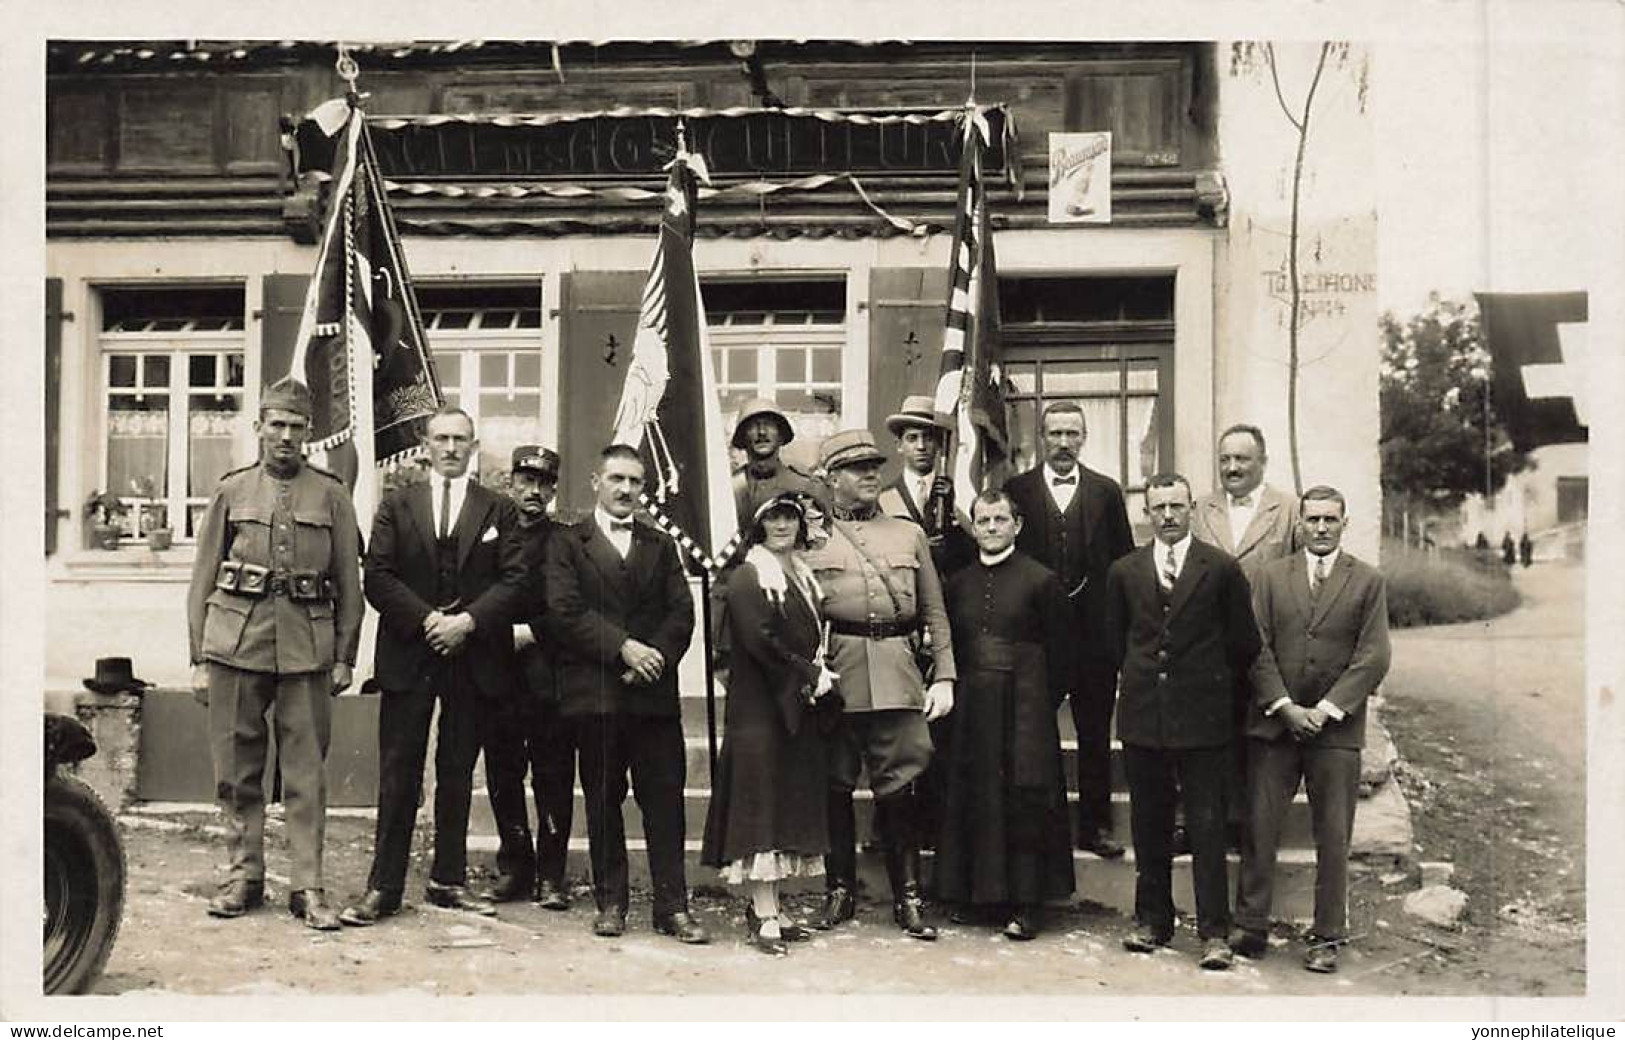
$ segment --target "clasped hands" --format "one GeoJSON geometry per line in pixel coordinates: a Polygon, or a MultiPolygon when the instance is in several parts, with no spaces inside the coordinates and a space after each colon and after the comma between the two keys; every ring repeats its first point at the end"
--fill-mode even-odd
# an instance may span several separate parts
{"type": "Polygon", "coordinates": [[[620,655],[627,668],[621,675],[621,682],[633,685],[645,685],[657,681],[663,673],[666,661],[660,651],[634,638],[626,638],[620,649],[620,655]]]}
{"type": "Polygon", "coordinates": [[[443,656],[449,656],[459,651],[475,627],[474,619],[467,612],[445,613],[437,609],[432,611],[425,617],[422,628],[425,638],[433,650],[443,656]]]}
{"type": "Polygon", "coordinates": [[[1294,738],[1300,741],[1312,739],[1318,736],[1330,717],[1319,707],[1306,708],[1294,702],[1281,706],[1280,713],[1289,731],[1294,738]]]}

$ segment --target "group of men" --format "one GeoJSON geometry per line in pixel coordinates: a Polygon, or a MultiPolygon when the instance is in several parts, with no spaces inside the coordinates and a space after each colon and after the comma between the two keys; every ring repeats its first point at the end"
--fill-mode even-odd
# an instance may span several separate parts
{"type": "MultiPolygon", "coordinates": [[[[1060,791],[1055,709],[1066,699],[1077,731],[1075,845],[1105,859],[1123,856],[1110,812],[1113,717],[1129,789],[1137,881],[1131,951],[1152,951],[1172,940],[1176,807],[1189,838],[1204,968],[1266,951],[1274,865],[1283,818],[1301,779],[1307,783],[1317,851],[1316,913],[1305,966],[1330,972],[1346,932],[1347,863],[1367,698],[1387,669],[1386,609],[1381,577],[1340,548],[1347,504],[1333,488],[1309,488],[1297,502],[1264,484],[1265,438],[1254,426],[1233,426],[1219,438],[1220,490],[1196,500],[1179,474],[1151,476],[1144,497],[1154,541],[1136,550],[1121,486],[1081,464],[1088,428],[1077,404],[1053,403],[1041,415],[1044,461],[958,511],[941,464],[945,431],[928,397],[910,397],[888,421],[903,471],[883,487],[886,456],[868,430],[842,430],[822,442],[816,478],[780,457],[795,432],[787,416],[765,400],[742,406],[732,443],[746,458],[733,483],[742,528],[763,502],[788,489],[817,500],[828,521],[806,556],[823,589],[829,660],[846,706],[829,742],[827,894],[815,925],[833,929],[857,913],[855,786],[867,772],[898,927],[916,939],[936,938],[924,915],[920,853],[943,829],[949,789],[976,755],[950,755],[957,671],[950,614],[986,613],[998,583],[952,580],[972,568],[997,569],[1016,551],[1043,566],[1020,570],[1064,619],[1040,647],[1048,676],[1010,688],[1042,705],[1017,705],[1019,740],[1058,763],[1040,781],[1060,791]],[[1227,860],[1227,803],[1240,808],[1242,865],[1232,927],[1227,860]],[[944,600],[945,583],[969,604],[944,600]]],[[[675,671],[692,638],[694,609],[677,546],[638,511],[645,473],[635,450],[605,447],[591,477],[595,509],[582,523],[561,526],[547,514],[559,478],[557,454],[531,445],[514,451],[510,497],[484,487],[468,473],[479,448],[471,418],[446,408],[427,423],[428,479],[389,492],[364,546],[343,484],[302,460],[311,402],[303,385],[287,380],[266,390],[256,426],[261,460],[222,479],[204,517],[189,601],[194,686],[209,699],[211,741],[232,866],[209,913],[233,918],[264,902],[263,788],[269,715],[276,731],[293,862],[290,910],[315,929],[371,925],[400,911],[432,717],[437,706],[433,854],[425,898],[450,909],[491,915],[494,901],[532,898],[550,910],[569,907],[563,875],[577,762],[586,811],[598,936],[625,932],[629,870],[620,808],[630,787],[642,811],[653,891],[653,929],[691,944],[710,938],[688,911],[684,858],[685,758],[675,671]],[[364,597],[378,609],[379,801],[373,862],[363,898],[339,911],[327,903],[321,861],[331,697],[351,685],[364,597]],[[500,845],[493,891],[468,886],[466,839],[474,765],[482,749],[500,845]],[[531,835],[526,772],[535,791],[537,830],[531,835]]],[[[979,637],[971,697],[992,672],[1008,672],[1009,640],[979,637]]],[[[1036,932],[1031,906],[1016,907],[1004,934],[1020,940],[1036,932]]],[[[1032,769],[985,768],[996,784],[1032,769]]]]}

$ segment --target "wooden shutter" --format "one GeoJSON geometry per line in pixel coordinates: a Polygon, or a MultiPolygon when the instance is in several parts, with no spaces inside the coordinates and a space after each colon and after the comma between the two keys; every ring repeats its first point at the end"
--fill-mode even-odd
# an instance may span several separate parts
{"type": "MultiPolygon", "coordinates": [[[[883,451],[891,455],[891,438],[884,426],[885,417],[896,412],[907,394],[933,394],[939,374],[946,308],[947,270],[940,268],[875,268],[871,273],[870,295],[869,388],[869,425],[883,451]]],[[[884,477],[889,480],[899,468],[895,462],[888,464],[884,477]]]]}
{"type": "Polygon", "coordinates": [[[45,288],[45,416],[45,449],[44,526],[45,552],[47,556],[55,554],[57,547],[60,500],[59,477],[61,373],[63,281],[58,278],[47,278],[45,288]]]}
{"type": "Polygon", "coordinates": [[[560,456],[559,504],[562,511],[589,512],[593,503],[589,477],[609,436],[631,354],[646,271],[574,272],[564,274],[561,286],[560,456]]]}
{"type": "Polygon", "coordinates": [[[275,274],[264,276],[262,283],[261,362],[261,387],[266,386],[288,374],[291,365],[309,277],[304,275],[275,274]]]}

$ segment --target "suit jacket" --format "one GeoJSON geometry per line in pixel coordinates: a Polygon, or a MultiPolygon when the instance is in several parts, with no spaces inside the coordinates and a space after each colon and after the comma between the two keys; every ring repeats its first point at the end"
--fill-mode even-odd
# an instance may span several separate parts
{"type": "Polygon", "coordinates": [[[1241,564],[1250,584],[1255,582],[1262,566],[1270,561],[1292,554],[1297,548],[1296,504],[1292,497],[1265,483],[1257,489],[1259,500],[1253,518],[1243,533],[1231,531],[1227,495],[1222,488],[1198,499],[1192,509],[1191,532],[1193,536],[1228,553],[1241,564]]]}
{"type": "MultiPolygon", "coordinates": [[[[955,518],[950,518],[947,530],[943,532],[940,542],[931,548],[931,555],[940,579],[945,582],[954,572],[976,559],[977,551],[974,540],[955,518]]],[[[882,490],[877,503],[879,509],[887,515],[911,521],[931,534],[931,525],[913,500],[905,483],[904,474],[899,474],[882,490]]]]}
{"type": "Polygon", "coordinates": [[[523,541],[526,578],[524,612],[516,623],[527,626],[536,642],[516,652],[517,663],[526,693],[537,702],[551,703],[557,701],[556,655],[546,636],[542,618],[545,612],[545,579],[544,574],[546,546],[556,532],[568,529],[565,525],[549,516],[543,516],[531,528],[517,527],[517,535],[523,541]]]}
{"type": "Polygon", "coordinates": [[[1074,644],[1083,657],[1103,660],[1109,657],[1105,628],[1107,571],[1113,562],[1134,550],[1134,542],[1121,489],[1117,482],[1080,464],[1077,469],[1081,481],[1064,515],[1058,511],[1045,481],[1042,465],[1010,478],[1004,488],[1020,508],[1025,521],[1016,542],[1017,548],[1055,571],[1085,630],[1074,644]],[[1054,548],[1064,542],[1068,549],[1064,568],[1054,548]]]}
{"type": "Polygon", "coordinates": [[[1228,743],[1236,736],[1235,680],[1246,673],[1260,651],[1260,636],[1254,619],[1248,584],[1238,564],[1219,550],[1193,539],[1175,587],[1164,597],[1156,574],[1152,543],[1113,563],[1107,578],[1107,620],[1111,649],[1122,675],[1115,728],[1123,744],[1166,749],[1213,747],[1228,743]]]}
{"type": "Polygon", "coordinates": [[[1312,603],[1304,552],[1268,562],[1253,590],[1254,608],[1263,639],[1263,648],[1251,670],[1255,694],[1247,728],[1247,735],[1267,740],[1285,737],[1285,724],[1278,716],[1266,717],[1262,711],[1283,696],[1307,708],[1327,699],[1346,714],[1341,722],[1328,722],[1311,744],[1328,747],[1358,748],[1364,745],[1366,701],[1385,676],[1391,660],[1384,578],[1375,568],[1342,551],[1312,603]]]}
{"type": "MultiPolygon", "coordinates": [[[[438,557],[429,483],[422,482],[395,489],[383,498],[376,514],[363,570],[365,596],[380,614],[375,657],[376,679],[383,691],[434,688],[444,680],[444,659],[431,648],[422,632],[423,621],[438,604],[438,557]]],[[[489,696],[507,696],[515,680],[511,624],[524,610],[523,542],[516,536],[516,509],[509,499],[471,481],[451,534],[456,544],[456,594],[461,609],[472,617],[476,627],[457,655],[477,692],[489,696]]]]}
{"type": "Polygon", "coordinates": [[[630,551],[624,560],[590,515],[576,526],[557,530],[547,543],[543,577],[546,607],[542,620],[544,632],[557,656],[560,711],[567,716],[602,714],[678,716],[678,665],[691,640],[694,626],[693,600],[675,542],[642,519],[635,521],[630,551]],[[665,659],[665,670],[654,684],[632,685],[620,680],[626,668],[619,651],[628,637],[658,649],[665,659]]]}

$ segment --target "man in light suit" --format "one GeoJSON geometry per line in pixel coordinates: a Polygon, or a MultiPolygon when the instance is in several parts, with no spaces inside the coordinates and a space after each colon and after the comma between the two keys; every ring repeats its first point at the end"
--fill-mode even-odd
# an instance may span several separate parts
{"type": "Polygon", "coordinates": [[[629,781],[642,815],[652,885],[654,930],[693,945],[710,941],[707,932],[690,916],[684,866],[686,760],[679,705],[678,663],[692,640],[694,605],[676,544],[648,521],[635,517],[644,483],[644,466],[636,450],[623,444],[605,447],[591,480],[597,503],[590,518],[555,533],[545,549],[543,628],[556,654],[560,713],[573,729],[585,802],[593,883],[597,912],[592,931],[603,938],[624,935],[629,899],[628,863],[622,808],[629,781]]]}
{"type": "MultiPolygon", "coordinates": [[[[1264,437],[1259,427],[1238,423],[1227,428],[1219,437],[1217,467],[1222,487],[1198,499],[1192,514],[1191,532],[1194,537],[1220,549],[1237,560],[1251,585],[1265,563],[1291,554],[1296,548],[1296,505],[1288,494],[1262,482],[1268,464],[1264,437]]],[[[1230,777],[1229,844],[1239,849],[1246,816],[1246,741],[1236,740],[1230,777]]],[[[1244,725],[1244,713],[1251,694],[1251,685],[1242,677],[1235,695],[1239,724],[1244,725]]],[[[1176,824],[1175,854],[1189,851],[1182,820],[1176,824]]]]}
{"type": "Polygon", "coordinates": [[[1111,565],[1105,595],[1110,645],[1122,676],[1117,726],[1131,801],[1131,824],[1136,860],[1135,929],[1122,943],[1129,951],[1148,953],[1172,941],[1174,918],[1171,879],[1171,842],[1176,801],[1185,806],[1194,857],[1192,874],[1203,968],[1220,971],[1231,966],[1229,899],[1224,826],[1225,778],[1236,733],[1233,693],[1237,676],[1246,674],[1260,648],[1247,582],[1238,564],[1218,550],[1189,536],[1191,493],[1183,476],[1172,474],[1151,477],[1146,488],[1146,512],[1156,540],[1111,565]]]}
{"type": "Polygon", "coordinates": [[[339,914],[344,925],[368,926],[400,910],[422,780],[431,720],[437,703],[434,854],[425,896],[436,906],[487,915],[496,913],[490,902],[466,886],[466,835],[471,802],[473,768],[481,749],[481,724],[512,691],[515,681],[511,624],[525,606],[523,546],[515,535],[516,511],[510,499],[480,485],[468,472],[479,448],[472,419],[458,408],[444,408],[429,419],[424,441],[432,465],[429,480],[395,489],[380,501],[364,563],[364,593],[380,614],[375,655],[376,680],[382,694],[379,715],[379,798],[373,861],[364,898],[339,914]]]}
{"type": "Polygon", "coordinates": [[[1015,544],[1019,551],[1045,564],[1058,575],[1077,622],[1077,637],[1069,645],[1074,655],[1067,670],[1076,678],[1069,699],[1077,736],[1077,846],[1104,858],[1122,857],[1124,847],[1111,836],[1111,728],[1117,688],[1117,671],[1105,633],[1107,568],[1135,548],[1122,491],[1117,482],[1082,465],[1081,456],[1087,434],[1083,412],[1075,402],[1056,402],[1045,408],[1041,422],[1047,461],[1010,479],[1004,487],[1026,520],[1015,544]]]}
{"type": "Polygon", "coordinates": [[[1316,881],[1313,929],[1304,963],[1311,972],[1335,972],[1338,948],[1347,938],[1348,857],[1360,775],[1367,700],[1386,674],[1390,659],[1385,583],[1378,570],[1339,549],[1347,521],[1345,499],[1336,489],[1319,485],[1305,492],[1299,507],[1305,551],[1265,564],[1252,591],[1264,646],[1251,671],[1255,691],[1247,726],[1249,749],[1249,828],[1243,851],[1233,948],[1244,955],[1258,957],[1266,950],[1274,874],[1281,825],[1301,779],[1307,788],[1316,847],[1316,881]]]}

